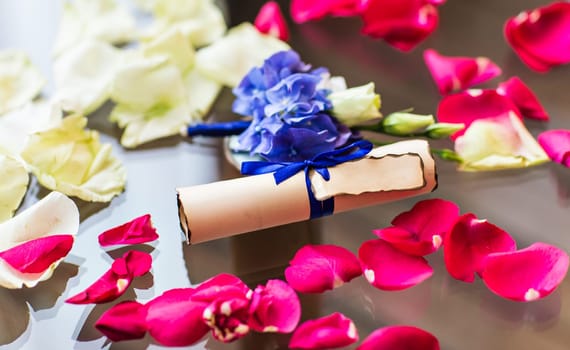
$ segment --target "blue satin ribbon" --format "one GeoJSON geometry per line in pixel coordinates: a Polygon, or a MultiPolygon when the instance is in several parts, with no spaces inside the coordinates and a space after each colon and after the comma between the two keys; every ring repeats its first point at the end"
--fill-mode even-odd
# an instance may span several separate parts
{"type": "Polygon", "coordinates": [[[187,127],[186,131],[186,135],[190,137],[195,136],[216,136],[221,137],[226,136],[239,135],[248,128],[252,121],[237,120],[239,121],[226,122],[214,123],[206,123],[191,125],[187,127]]]}
{"type": "Polygon", "coordinates": [[[274,178],[277,185],[303,170],[305,174],[305,179],[310,205],[310,218],[312,219],[333,214],[334,208],[334,198],[330,198],[323,201],[317,200],[313,193],[309,174],[311,169],[315,171],[326,181],[330,180],[330,174],[327,168],[349,161],[355,160],[363,157],[370,152],[373,147],[371,142],[364,140],[359,140],[345,147],[331,151],[318,154],[311,159],[300,162],[271,162],[257,161],[243,162],[241,168],[241,173],[245,175],[255,175],[267,173],[273,173],[274,178]]]}

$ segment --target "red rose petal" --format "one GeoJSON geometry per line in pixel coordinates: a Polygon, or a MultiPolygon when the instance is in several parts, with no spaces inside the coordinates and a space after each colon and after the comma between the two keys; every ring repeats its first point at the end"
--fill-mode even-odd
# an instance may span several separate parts
{"type": "Polygon", "coordinates": [[[361,15],[364,22],[363,33],[376,38],[381,38],[394,47],[403,51],[408,51],[412,49],[431,34],[436,29],[439,19],[437,10],[432,1],[420,0],[369,0],[364,2],[361,15]]]}
{"type": "Polygon", "coordinates": [[[318,293],[333,289],[363,274],[358,260],[354,254],[348,250],[342,247],[333,245],[306,245],[297,251],[294,257],[290,262],[290,266],[285,271],[285,276],[288,283],[297,291],[305,293],[318,293]]]}
{"type": "Polygon", "coordinates": [[[286,283],[280,280],[269,280],[265,286],[259,286],[254,290],[251,303],[250,310],[251,317],[249,321],[249,326],[254,330],[260,332],[268,332],[289,333],[293,331],[299,322],[301,314],[301,307],[299,299],[294,290],[286,283]]]}
{"type": "Polygon", "coordinates": [[[527,248],[516,251],[491,254],[485,259],[482,274],[483,281],[491,291],[502,297],[517,301],[532,301],[545,297],[554,291],[563,280],[569,267],[569,256],[562,249],[543,243],[535,243],[527,248]]]}
{"type": "Polygon", "coordinates": [[[135,251],[130,251],[114,261],[110,269],[91,285],[81,292],[74,296],[67,299],[66,302],[74,304],[105,303],[116,299],[124,293],[130,285],[134,277],[141,276],[150,271],[152,259],[151,255],[145,252],[135,251]]]}
{"type": "Polygon", "coordinates": [[[318,319],[307,321],[300,325],[293,334],[289,343],[289,347],[293,349],[323,349],[338,348],[352,344],[358,340],[358,334],[354,323],[348,318],[340,313],[336,312],[332,314],[318,319]]]}
{"type": "Polygon", "coordinates": [[[538,141],[541,146],[552,160],[565,166],[570,168],[570,130],[560,129],[555,130],[551,130],[541,133],[538,137],[538,141]]]}
{"type": "Polygon", "coordinates": [[[418,284],[430,277],[434,271],[423,257],[410,255],[400,251],[383,240],[379,239],[364,242],[359,249],[359,257],[364,270],[364,274],[368,281],[374,286],[383,290],[399,290],[408,288],[418,284]]]}
{"type": "Polygon", "coordinates": [[[531,10],[522,12],[518,16],[508,19],[505,24],[504,33],[507,40],[515,52],[524,63],[535,71],[544,72],[555,66],[568,63],[570,62],[570,37],[568,34],[570,31],[570,3],[559,1],[546,6],[531,10]]]}
{"type": "Polygon", "coordinates": [[[500,228],[485,220],[478,220],[475,215],[469,213],[460,217],[448,234],[444,246],[444,259],[446,267],[451,276],[459,280],[467,282],[473,282],[475,273],[480,273],[483,269],[483,262],[487,255],[498,252],[512,251],[516,249],[516,244],[512,237],[506,232],[500,228]]]}
{"type": "Polygon", "coordinates": [[[74,239],[73,235],[53,235],[45,237],[39,238],[28,241],[1,252],[0,253],[0,258],[7,262],[10,266],[22,273],[42,273],[48,269],[54,263],[68,255],[73,245],[74,239]]]}
{"type": "Polygon", "coordinates": [[[152,225],[150,214],[146,214],[126,223],[108,230],[100,234],[98,238],[100,245],[104,247],[107,246],[123,244],[137,244],[144,243],[156,240],[158,237],[156,230],[152,225]]]}
{"type": "Polygon", "coordinates": [[[354,16],[360,13],[361,0],[292,0],[290,8],[291,15],[294,21],[298,23],[308,22],[307,21],[320,19],[328,15],[343,17],[354,16]]]}
{"type": "Polygon", "coordinates": [[[431,350],[439,350],[440,348],[438,339],[430,333],[422,329],[410,326],[391,326],[389,327],[381,328],[375,331],[368,336],[356,350],[431,350]]]}
{"type": "Polygon", "coordinates": [[[144,337],[147,331],[146,318],[146,307],[138,302],[132,301],[125,301],[114,306],[103,313],[94,326],[108,338],[113,341],[117,341],[139,339],[144,337]]]}
{"type": "Polygon", "coordinates": [[[147,318],[146,318],[149,334],[159,343],[166,346],[187,346],[193,344],[198,341],[207,334],[210,329],[203,321],[203,312],[207,304],[193,301],[191,297],[196,291],[191,288],[175,289],[167,291],[147,304],[147,318]]]}
{"type": "Polygon", "coordinates": [[[255,19],[254,24],[258,31],[279,38],[280,40],[287,41],[289,37],[289,31],[285,19],[277,2],[273,1],[269,1],[263,5],[255,19]]]}
{"type": "Polygon", "coordinates": [[[399,250],[407,254],[423,256],[435,252],[443,242],[447,232],[455,222],[459,214],[459,208],[455,203],[440,199],[430,199],[421,201],[415,204],[411,210],[400,214],[392,221],[392,227],[374,230],[373,232],[380,238],[388,242],[399,250]]]}
{"type": "Polygon", "coordinates": [[[485,57],[479,57],[475,58],[467,57],[454,57],[441,55],[436,51],[432,49],[424,50],[423,58],[441,94],[445,95],[453,91],[462,90],[494,78],[500,75],[502,71],[498,66],[489,59],[485,57]]]}
{"type": "Polygon", "coordinates": [[[467,90],[467,91],[452,95],[445,96],[440,102],[438,106],[437,117],[439,122],[454,123],[461,123],[465,124],[465,128],[457,132],[450,137],[454,140],[462,135],[472,122],[479,119],[491,118],[508,117],[509,113],[514,113],[520,117],[520,113],[517,107],[511,99],[498,93],[494,90],[467,90]]]}
{"type": "Polygon", "coordinates": [[[549,116],[540,103],[538,99],[528,86],[523,83],[518,77],[513,77],[506,81],[501,83],[500,83],[496,91],[500,94],[510,98],[519,109],[521,113],[524,117],[546,121],[549,120],[549,116]]]}

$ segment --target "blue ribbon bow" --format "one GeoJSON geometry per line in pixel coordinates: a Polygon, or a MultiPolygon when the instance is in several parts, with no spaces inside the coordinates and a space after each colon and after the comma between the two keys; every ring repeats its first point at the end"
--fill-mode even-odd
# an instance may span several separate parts
{"type": "Polygon", "coordinates": [[[342,148],[318,154],[311,159],[300,162],[271,162],[257,161],[243,162],[241,168],[241,173],[245,175],[255,175],[267,173],[273,173],[274,178],[277,185],[296,174],[302,170],[305,172],[305,179],[310,205],[310,218],[312,219],[332,214],[334,210],[334,198],[330,198],[323,201],[317,200],[313,193],[309,174],[311,170],[315,170],[325,181],[329,181],[330,175],[328,168],[349,161],[355,160],[363,157],[370,152],[373,147],[371,142],[364,140],[360,140],[342,148]]]}

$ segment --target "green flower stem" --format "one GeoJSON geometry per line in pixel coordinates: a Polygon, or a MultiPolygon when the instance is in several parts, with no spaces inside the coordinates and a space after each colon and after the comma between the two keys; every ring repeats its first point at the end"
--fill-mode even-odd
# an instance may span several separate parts
{"type": "MultiPolygon", "coordinates": [[[[439,157],[444,160],[460,163],[462,163],[463,159],[454,151],[450,149],[445,148],[441,149],[431,148],[430,146],[431,153],[439,157]]],[[[384,146],[390,144],[394,142],[384,142],[372,140],[369,140],[373,145],[378,146],[384,146]]]]}

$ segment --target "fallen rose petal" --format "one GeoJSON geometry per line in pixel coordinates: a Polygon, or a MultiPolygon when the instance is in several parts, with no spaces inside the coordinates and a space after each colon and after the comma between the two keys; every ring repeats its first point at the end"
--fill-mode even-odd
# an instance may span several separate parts
{"type": "Polygon", "coordinates": [[[50,235],[50,236],[34,239],[0,252],[0,258],[6,262],[15,269],[23,273],[43,273],[59,260],[67,256],[73,245],[74,239],[73,235],[50,235]]]}
{"type": "Polygon", "coordinates": [[[436,28],[439,22],[439,18],[436,6],[431,2],[423,0],[369,0],[364,2],[361,15],[364,22],[363,33],[372,37],[384,39],[387,43],[400,50],[404,51],[408,51],[412,49],[431,34],[436,28]]]}
{"type": "Polygon", "coordinates": [[[248,323],[251,329],[260,332],[268,332],[289,333],[293,331],[299,322],[301,314],[301,307],[299,299],[296,293],[288,284],[280,280],[269,280],[265,286],[259,286],[254,290],[250,307],[250,318],[248,323]]]}
{"type": "Polygon", "coordinates": [[[453,91],[463,90],[496,77],[500,75],[502,71],[496,64],[486,57],[479,57],[475,58],[467,57],[458,57],[444,56],[432,49],[426,49],[423,54],[424,60],[441,94],[445,95],[453,91]]]}
{"type": "Polygon", "coordinates": [[[462,161],[459,165],[459,170],[468,171],[482,171],[516,168],[521,168],[538,165],[548,161],[549,157],[526,128],[520,117],[511,111],[508,115],[504,115],[494,118],[487,118],[473,121],[462,136],[458,137],[455,141],[455,150],[462,161]]]}
{"type": "Polygon", "coordinates": [[[508,115],[512,112],[520,116],[518,109],[511,99],[498,93],[494,90],[488,90],[472,89],[452,95],[448,95],[443,98],[438,105],[437,118],[439,122],[456,123],[463,123],[466,128],[450,136],[454,140],[465,133],[466,130],[475,120],[495,118],[508,115]]]}
{"type": "Polygon", "coordinates": [[[195,291],[192,287],[191,288],[175,289],[167,291],[160,296],[152,300],[146,304],[147,312],[146,321],[149,334],[160,344],[167,346],[187,346],[193,344],[198,341],[207,334],[210,329],[203,321],[202,316],[204,310],[207,304],[194,301],[191,298],[195,291]]]}
{"type": "MultiPolygon", "coordinates": [[[[7,251],[16,246],[42,238],[57,235],[75,235],[79,227],[79,212],[75,203],[63,194],[56,192],[52,192],[35,204],[12,218],[0,224],[0,231],[2,235],[0,242],[0,251],[7,251]]],[[[23,284],[29,287],[33,287],[39,282],[50,278],[61,259],[55,260],[43,273],[22,273],[0,258],[0,285],[7,288],[21,288],[23,284]]],[[[63,237],[63,241],[68,239],[63,237]]]]}
{"type": "Polygon", "coordinates": [[[307,21],[320,19],[328,15],[343,17],[355,16],[361,13],[361,0],[292,0],[290,8],[291,15],[294,21],[298,23],[308,22],[307,21]]]}
{"type": "Polygon", "coordinates": [[[565,277],[569,266],[569,257],[566,252],[554,246],[539,242],[518,251],[489,254],[483,263],[482,279],[489,289],[499,296],[517,301],[533,301],[547,296],[555,290],[565,277]]]}
{"type": "Polygon", "coordinates": [[[473,282],[475,273],[480,274],[483,269],[483,262],[487,256],[492,253],[512,251],[516,249],[516,243],[512,237],[505,231],[486,220],[477,219],[474,214],[469,213],[461,216],[448,233],[444,246],[444,259],[447,270],[452,277],[467,282],[473,282]]]}
{"type": "Polygon", "coordinates": [[[64,117],[57,127],[32,134],[29,141],[21,155],[40,183],[48,189],[57,190],[69,195],[76,196],[86,201],[107,202],[123,191],[126,180],[126,170],[119,160],[112,153],[112,148],[111,144],[99,142],[99,131],[85,129],[88,119],[78,114],[64,117]]]}
{"type": "Polygon", "coordinates": [[[570,130],[564,129],[558,129],[556,130],[549,130],[542,133],[538,136],[538,141],[541,146],[552,160],[565,166],[570,168],[570,130]]]}
{"type": "Polygon", "coordinates": [[[122,295],[130,285],[134,277],[138,277],[143,275],[150,271],[152,260],[151,255],[145,252],[135,251],[129,251],[121,257],[116,259],[109,270],[102,276],[86,289],[78,294],[67,299],[66,302],[74,304],[105,303],[116,299],[122,295]]]}
{"type": "Polygon", "coordinates": [[[102,314],[95,324],[95,327],[108,338],[113,341],[117,341],[137,339],[143,338],[147,332],[146,315],[147,311],[145,306],[135,301],[126,301],[113,306],[102,314]]]}
{"type": "Polygon", "coordinates": [[[156,240],[158,236],[155,228],[153,227],[150,214],[145,214],[128,222],[110,229],[100,234],[98,237],[99,244],[104,247],[107,246],[121,244],[137,244],[149,242],[156,240]]]}
{"type": "Polygon", "coordinates": [[[508,42],[519,57],[527,66],[536,71],[541,72],[545,72],[558,65],[566,64],[570,62],[570,37],[568,33],[570,30],[570,3],[562,1],[558,1],[546,6],[522,12],[515,17],[508,19],[505,24],[504,31],[505,36],[508,42]]]}
{"type": "MultiPolygon", "coordinates": [[[[0,154],[0,222],[2,222],[12,217],[17,208],[19,207],[25,195],[29,181],[29,176],[24,164],[13,157],[0,154]]],[[[1,154],[2,148],[0,144],[0,152],[1,154]]]]}
{"type": "Polygon", "coordinates": [[[430,277],[433,273],[433,269],[423,257],[406,254],[398,250],[385,241],[380,239],[366,241],[362,244],[359,250],[359,256],[365,276],[369,283],[378,288],[384,290],[399,290],[408,288],[418,284],[430,277]]]}
{"type": "Polygon", "coordinates": [[[380,328],[369,335],[361,344],[357,349],[358,350],[430,350],[439,350],[440,348],[439,342],[435,336],[428,332],[419,328],[408,326],[390,326],[388,327],[380,328]]]}
{"type": "Polygon", "coordinates": [[[323,349],[338,348],[352,344],[358,340],[358,335],[357,330],[353,322],[349,318],[338,312],[332,314],[315,320],[309,320],[301,324],[292,335],[289,343],[289,347],[295,349],[323,349]]]}
{"type": "Polygon", "coordinates": [[[254,21],[254,27],[262,33],[271,35],[280,39],[280,40],[287,41],[289,37],[289,31],[287,25],[278,3],[274,1],[267,1],[261,8],[254,21]]]}
{"type": "Polygon", "coordinates": [[[513,77],[508,80],[499,84],[496,90],[499,94],[503,95],[511,99],[518,108],[523,116],[528,118],[542,120],[546,121],[549,120],[549,116],[539,101],[535,94],[531,91],[529,87],[523,83],[521,79],[517,77],[513,77]]]}
{"type": "Polygon", "coordinates": [[[333,245],[306,245],[297,251],[294,257],[290,262],[290,266],[285,271],[285,276],[287,281],[295,290],[305,293],[318,293],[333,289],[361,275],[362,271],[358,260],[354,254],[345,248],[333,245]]]}
{"type": "Polygon", "coordinates": [[[205,76],[229,87],[233,87],[238,86],[240,82],[250,69],[262,65],[265,59],[278,52],[289,50],[288,44],[274,37],[267,35],[261,33],[250,24],[244,23],[230,29],[223,38],[219,39],[211,45],[201,49],[196,54],[196,69],[205,76]]]}
{"type": "Polygon", "coordinates": [[[407,254],[423,256],[435,252],[441,245],[445,239],[445,235],[455,222],[459,214],[459,208],[455,203],[440,199],[431,199],[421,201],[415,204],[410,211],[404,212],[395,217],[391,222],[393,226],[373,231],[378,237],[386,241],[399,250],[407,254]]]}
{"type": "Polygon", "coordinates": [[[45,79],[40,72],[32,63],[27,53],[19,50],[0,50],[0,80],[2,83],[2,88],[0,98],[0,116],[6,112],[17,108],[23,106],[39,94],[45,83],[45,79]]]}

